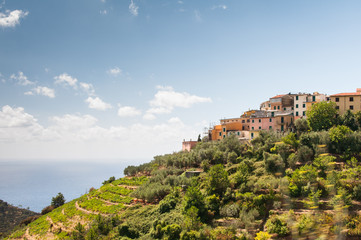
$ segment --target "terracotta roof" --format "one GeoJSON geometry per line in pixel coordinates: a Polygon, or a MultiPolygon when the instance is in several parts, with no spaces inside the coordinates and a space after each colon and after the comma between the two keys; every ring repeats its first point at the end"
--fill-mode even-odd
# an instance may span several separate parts
{"type": "Polygon", "coordinates": [[[361,95],[361,92],[353,92],[351,93],[340,93],[332,95],[331,94],[331,98],[333,96],[350,96],[361,95]]]}
{"type": "Polygon", "coordinates": [[[271,99],[275,98],[279,98],[285,96],[285,94],[281,94],[283,95],[278,95],[271,98],[271,99]]]}

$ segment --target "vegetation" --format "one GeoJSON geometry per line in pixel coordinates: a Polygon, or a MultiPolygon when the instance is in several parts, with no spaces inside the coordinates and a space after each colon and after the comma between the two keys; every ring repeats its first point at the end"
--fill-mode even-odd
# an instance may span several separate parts
{"type": "Polygon", "coordinates": [[[343,116],[338,116],[332,104],[326,103],[314,104],[307,114],[307,119],[296,120],[294,132],[281,133],[270,131],[261,131],[258,137],[246,144],[241,144],[235,136],[231,135],[220,141],[209,142],[205,139],[198,142],[197,146],[189,152],[178,152],[155,157],[151,162],[136,166],[129,166],[124,171],[125,177],[120,179],[111,178],[103,182],[102,187],[57,208],[13,233],[9,238],[24,237],[34,237],[68,239],[309,239],[361,239],[361,219],[358,213],[361,209],[361,164],[361,113],[346,112],[343,116]],[[189,171],[199,173],[190,176],[189,171]]]}

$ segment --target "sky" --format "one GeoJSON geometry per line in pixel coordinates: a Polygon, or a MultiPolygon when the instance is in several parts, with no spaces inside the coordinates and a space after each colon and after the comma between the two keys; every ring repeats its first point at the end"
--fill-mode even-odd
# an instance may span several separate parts
{"type": "Polygon", "coordinates": [[[66,0],[58,1],[32,0],[0,0],[0,159],[82,159],[86,160],[135,159],[151,160],[153,156],[180,151],[183,139],[195,139],[208,127],[223,118],[239,117],[247,109],[258,109],[260,103],[277,94],[317,91],[321,93],[332,94],[343,92],[352,92],[361,85],[361,13],[361,1],[307,0],[206,0],[173,0],[66,0]]]}

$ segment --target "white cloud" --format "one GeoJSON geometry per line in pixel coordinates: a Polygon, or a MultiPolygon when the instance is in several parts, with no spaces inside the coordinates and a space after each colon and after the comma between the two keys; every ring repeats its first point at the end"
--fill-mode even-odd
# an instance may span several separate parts
{"type": "Polygon", "coordinates": [[[53,89],[46,87],[39,86],[35,88],[30,91],[23,93],[26,95],[40,95],[45,96],[51,98],[55,98],[55,93],[54,89],[53,89]]]}
{"type": "Polygon", "coordinates": [[[226,10],[228,7],[225,5],[215,5],[211,8],[212,10],[219,9],[226,10]]]}
{"type": "Polygon", "coordinates": [[[100,14],[105,15],[107,14],[107,10],[100,10],[100,14]]]}
{"type": "Polygon", "coordinates": [[[110,104],[106,103],[98,97],[89,97],[84,101],[86,102],[90,105],[88,105],[89,108],[99,110],[104,111],[113,107],[110,104]]]}
{"type": "Polygon", "coordinates": [[[73,87],[75,90],[77,87],[77,81],[79,81],[75,78],[74,78],[66,73],[64,73],[62,74],[54,77],[55,81],[55,84],[62,84],[66,86],[67,85],[73,87]]]}
{"type": "Polygon", "coordinates": [[[122,70],[118,67],[116,67],[109,69],[107,72],[108,74],[113,76],[115,77],[122,74],[122,70]]]}
{"type": "Polygon", "coordinates": [[[156,118],[157,117],[153,114],[148,112],[147,113],[143,115],[143,119],[148,120],[155,120],[156,118]]]}
{"type": "Polygon", "coordinates": [[[28,127],[37,124],[37,120],[31,115],[24,112],[24,108],[19,107],[17,108],[13,108],[7,105],[3,106],[1,111],[0,112],[0,128],[9,128],[24,127],[28,127]]]}
{"type": "Polygon", "coordinates": [[[129,106],[123,106],[125,107],[120,107],[118,110],[118,116],[123,117],[132,117],[137,116],[141,114],[141,111],[136,109],[136,108],[129,106]]]}
{"type": "Polygon", "coordinates": [[[131,0],[131,2],[129,6],[129,10],[132,15],[137,16],[138,16],[138,9],[139,7],[132,1],[134,0],[131,0]]]}
{"type": "Polygon", "coordinates": [[[23,18],[28,15],[29,12],[20,10],[16,10],[10,11],[8,10],[3,13],[0,12],[0,27],[14,27],[20,23],[20,19],[23,18]]]}
{"type": "Polygon", "coordinates": [[[25,76],[23,72],[19,71],[17,75],[13,74],[9,77],[11,78],[9,79],[16,80],[19,85],[25,86],[34,84],[34,82],[33,82],[29,80],[28,80],[27,76],[25,76]]]}
{"type": "Polygon", "coordinates": [[[158,90],[154,97],[150,102],[151,109],[147,110],[147,114],[150,114],[143,117],[146,119],[152,119],[151,115],[158,114],[168,113],[172,112],[175,107],[188,108],[197,103],[203,103],[212,102],[211,98],[200,97],[195,95],[191,95],[185,92],[181,93],[179,92],[175,92],[173,88],[168,86],[165,87],[161,86],[157,86],[158,90]]]}
{"type": "Polygon", "coordinates": [[[92,84],[83,82],[80,82],[79,85],[81,89],[87,93],[92,96],[95,94],[95,90],[92,84]]]}
{"type": "Polygon", "coordinates": [[[0,150],[2,158],[36,159],[49,159],[53,158],[66,159],[86,158],[91,159],[99,158],[103,159],[116,158],[145,158],[150,159],[152,156],[181,150],[181,140],[197,136],[199,132],[186,125],[178,118],[171,118],[163,123],[158,121],[154,124],[132,124],[128,126],[119,125],[107,127],[100,126],[98,119],[91,115],[67,114],[60,116],[54,116],[49,118],[49,126],[44,126],[38,123],[37,119],[30,114],[25,112],[23,108],[13,108],[7,105],[0,109],[0,150]]]}

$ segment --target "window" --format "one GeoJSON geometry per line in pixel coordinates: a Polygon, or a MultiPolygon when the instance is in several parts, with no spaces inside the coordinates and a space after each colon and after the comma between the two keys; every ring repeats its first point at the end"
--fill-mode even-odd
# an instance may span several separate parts
{"type": "Polygon", "coordinates": [[[274,112],[273,113],[272,111],[271,116],[274,117],[274,112]]]}
{"type": "Polygon", "coordinates": [[[270,117],[269,122],[272,122],[272,118],[271,119],[270,117]]]}
{"type": "Polygon", "coordinates": [[[268,107],[271,107],[271,104],[268,104],[268,107]]]}
{"type": "Polygon", "coordinates": [[[304,117],[306,114],[306,112],[304,110],[302,114],[303,114],[304,117]]]}
{"type": "Polygon", "coordinates": [[[303,108],[307,107],[305,106],[307,105],[303,104],[303,108]]]}
{"type": "Polygon", "coordinates": [[[219,132],[219,136],[222,136],[221,132],[219,132]]]}
{"type": "Polygon", "coordinates": [[[351,106],[350,104],[350,110],[353,110],[354,109],[352,104],[351,106]]]}
{"type": "Polygon", "coordinates": [[[316,96],[312,96],[312,100],[313,102],[316,101],[316,96]]]}
{"type": "Polygon", "coordinates": [[[227,131],[226,130],[226,128],[223,128],[223,132],[227,131]]]}
{"type": "Polygon", "coordinates": [[[349,100],[351,102],[353,102],[354,98],[353,100],[353,97],[350,97],[349,100]]]}
{"type": "Polygon", "coordinates": [[[276,106],[274,106],[274,110],[276,110],[276,106]]]}
{"type": "Polygon", "coordinates": [[[299,99],[297,95],[296,98],[297,101],[299,99]]]}
{"type": "Polygon", "coordinates": [[[247,119],[247,123],[251,122],[249,121],[251,120],[247,119]]]}
{"type": "Polygon", "coordinates": [[[242,123],[245,123],[245,120],[242,120],[242,123]]]}
{"type": "Polygon", "coordinates": [[[259,129],[261,129],[261,126],[259,126],[259,129]]]}
{"type": "Polygon", "coordinates": [[[254,123],[254,119],[253,118],[252,123],[254,123]]]}
{"type": "Polygon", "coordinates": [[[296,108],[298,108],[298,104],[296,104],[296,108]]]}
{"type": "Polygon", "coordinates": [[[261,119],[259,119],[259,123],[261,123],[261,119]]]}
{"type": "Polygon", "coordinates": [[[337,96],[335,99],[336,102],[339,102],[339,98],[337,96]]]}
{"type": "Polygon", "coordinates": [[[223,135],[223,138],[227,137],[225,136],[227,135],[223,135]]]}
{"type": "Polygon", "coordinates": [[[237,132],[238,137],[240,134],[240,132],[237,132]]]}
{"type": "Polygon", "coordinates": [[[252,127],[252,130],[254,130],[254,127],[252,127]]]}
{"type": "Polygon", "coordinates": [[[251,133],[251,137],[253,140],[254,134],[254,133],[251,133]]]}
{"type": "Polygon", "coordinates": [[[284,123],[284,117],[281,117],[281,123],[284,123]]]}
{"type": "Polygon", "coordinates": [[[280,106],[277,106],[278,111],[280,108],[280,106]]]}
{"type": "Polygon", "coordinates": [[[300,113],[296,112],[296,116],[299,116],[299,114],[300,113]]]}
{"type": "Polygon", "coordinates": [[[339,106],[336,106],[337,111],[339,108],[339,106]]]}
{"type": "Polygon", "coordinates": [[[270,131],[272,128],[272,126],[269,126],[270,131]]]}
{"type": "Polygon", "coordinates": [[[242,130],[245,130],[245,128],[246,127],[242,126],[242,130]]]}
{"type": "Polygon", "coordinates": [[[284,131],[284,127],[285,126],[281,125],[281,131],[284,131]]]}
{"type": "Polygon", "coordinates": [[[283,108],[284,112],[286,109],[287,108],[283,108]]]}

